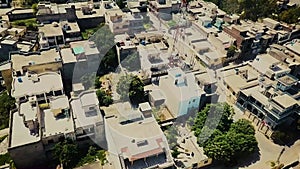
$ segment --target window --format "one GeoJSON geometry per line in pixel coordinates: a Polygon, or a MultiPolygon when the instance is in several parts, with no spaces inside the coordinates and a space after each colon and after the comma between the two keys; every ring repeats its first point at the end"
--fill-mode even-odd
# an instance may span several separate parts
{"type": "Polygon", "coordinates": [[[193,102],[197,101],[195,100],[197,99],[193,99],[193,102]]]}

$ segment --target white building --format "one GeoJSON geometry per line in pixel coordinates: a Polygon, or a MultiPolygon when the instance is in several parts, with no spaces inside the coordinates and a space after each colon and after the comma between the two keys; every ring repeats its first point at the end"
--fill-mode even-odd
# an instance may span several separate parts
{"type": "Polygon", "coordinates": [[[164,77],[161,77],[161,78],[159,82],[159,87],[162,91],[164,94],[166,98],[166,102],[165,103],[167,107],[174,116],[177,117],[183,115],[184,115],[194,110],[198,110],[200,105],[201,99],[201,97],[205,95],[205,93],[197,84],[194,76],[192,73],[186,74],[179,68],[175,68],[168,70],[168,75],[164,77]]]}
{"type": "Polygon", "coordinates": [[[70,103],[74,118],[75,125],[75,129],[77,140],[81,141],[86,140],[90,140],[94,141],[97,145],[103,146],[105,142],[104,126],[103,122],[103,118],[100,111],[99,107],[99,103],[98,99],[94,90],[88,90],[90,91],[85,91],[80,93],[79,95],[72,98],[71,97],[70,103]]]}
{"type": "Polygon", "coordinates": [[[49,102],[49,98],[53,96],[59,96],[64,94],[62,79],[60,74],[55,72],[46,72],[44,73],[36,74],[32,74],[28,73],[24,76],[14,77],[12,83],[12,88],[11,92],[12,96],[16,99],[17,102],[21,102],[29,99],[29,97],[36,97],[38,102],[41,103],[45,102],[49,102]]]}
{"type": "Polygon", "coordinates": [[[140,104],[140,110],[136,109],[132,109],[130,103],[118,103],[105,108],[104,107],[105,117],[105,128],[109,154],[108,158],[111,162],[112,168],[125,169],[157,168],[171,168],[174,164],[171,155],[167,140],[160,127],[153,116],[148,116],[149,114],[145,117],[141,111],[149,111],[149,105],[145,104],[140,104]]]}

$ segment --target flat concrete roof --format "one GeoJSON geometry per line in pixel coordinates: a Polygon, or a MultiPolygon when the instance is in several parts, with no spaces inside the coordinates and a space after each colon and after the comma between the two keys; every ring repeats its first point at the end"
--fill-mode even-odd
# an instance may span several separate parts
{"type": "Polygon", "coordinates": [[[23,115],[24,115],[25,121],[33,120],[33,122],[36,118],[37,120],[37,111],[38,111],[37,107],[33,107],[30,102],[24,102],[26,103],[22,103],[20,106],[20,114],[23,115]]]}
{"type": "Polygon", "coordinates": [[[47,72],[39,74],[37,76],[38,80],[39,79],[36,83],[27,76],[28,75],[13,78],[12,86],[12,96],[15,97],[22,97],[28,95],[30,95],[28,96],[40,94],[47,93],[51,91],[63,90],[63,85],[61,75],[57,73],[53,72],[47,72]]]}
{"type": "Polygon", "coordinates": [[[0,44],[7,45],[14,45],[18,42],[14,40],[4,40],[0,42],[0,44]]]}
{"type": "Polygon", "coordinates": [[[87,40],[85,40],[83,41],[70,42],[70,45],[72,49],[78,47],[82,47],[84,50],[85,55],[87,56],[91,55],[95,55],[99,54],[99,52],[96,46],[97,45],[92,45],[95,43],[87,40]]]}
{"type": "Polygon", "coordinates": [[[160,78],[160,84],[169,84],[169,87],[167,88],[162,89],[160,85],[160,89],[165,93],[168,92],[173,94],[173,96],[181,101],[184,101],[191,98],[195,97],[199,97],[203,94],[205,93],[197,84],[193,73],[184,73],[180,68],[176,67],[168,70],[168,75],[160,78]],[[175,79],[179,79],[177,80],[179,81],[177,85],[175,85],[175,79]]]}
{"type": "Polygon", "coordinates": [[[195,75],[195,78],[199,81],[205,85],[206,84],[213,84],[217,82],[215,78],[212,77],[206,72],[203,73],[195,75]]]}
{"type": "Polygon", "coordinates": [[[145,103],[141,103],[140,102],[139,107],[141,110],[142,111],[150,111],[148,110],[152,111],[152,109],[149,103],[147,102],[143,102],[145,103]]]}
{"type": "Polygon", "coordinates": [[[82,10],[76,10],[76,15],[78,19],[94,18],[97,17],[104,17],[105,10],[104,7],[100,7],[100,9],[93,9],[93,13],[94,12],[96,13],[86,15],[84,14],[83,14],[82,10]]]}
{"type": "Polygon", "coordinates": [[[20,53],[12,54],[11,53],[11,57],[12,67],[14,71],[18,71],[23,72],[22,70],[24,66],[29,66],[29,64],[35,64],[35,65],[51,63],[56,62],[60,62],[60,57],[58,52],[56,52],[56,49],[52,49],[44,51],[43,51],[39,53],[34,53],[26,55],[20,53]]]}
{"type": "Polygon", "coordinates": [[[47,137],[52,135],[63,134],[61,133],[66,134],[74,131],[73,118],[72,120],[71,112],[69,112],[69,104],[67,96],[62,96],[55,98],[52,100],[50,100],[50,109],[48,109],[44,110],[44,119],[45,129],[43,132],[43,137],[47,137]],[[64,117],[58,117],[58,118],[54,116],[54,111],[55,111],[58,110],[63,111],[68,110],[69,115],[67,115],[64,117]]]}
{"type": "Polygon", "coordinates": [[[75,33],[80,32],[80,29],[77,23],[78,22],[71,22],[65,21],[61,21],[60,24],[63,29],[64,24],[65,25],[68,25],[70,28],[70,30],[66,30],[66,33],[75,33]]]}
{"type": "Polygon", "coordinates": [[[279,67],[278,71],[286,71],[291,70],[285,65],[284,65],[278,60],[269,54],[261,54],[256,57],[251,64],[253,68],[260,72],[260,73],[265,74],[268,72],[272,72],[274,73],[277,71],[270,69],[270,67],[273,63],[274,64],[279,67]]]}
{"type": "Polygon", "coordinates": [[[63,64],[72,63],[73,63],[77,62],[76,56],[73,54],[71,48],[64,48],[62,49],[61,50],[61,55],[63,63],[63,64]]]}
{"type": "Polygon", "coordinates": [[[285,85],[286,85],[290,86],[295,84],[296,82],[297,84],[298,79],[295,79],[297,78],[290,76],[292,75],[286,75],[284,76],[283,76],[277,79],[277,80],[285,85]]]}
{"type": "Polygon", "coordinates": [[[297,54],[300,55],[300,39],[298,39],[296,43],[289,43],[284,45],[288,48],[286,49],[288,49],[297,54]]]}
{"type": "Polygon", "coordinates": [[[102,115],[101,115],[99,107],[99,103],[98,99],[94,90],[88,90],[90,91],[85,91],[79,94],[78,97],[71,98],[71,100],[70,104],[72,108],[73,114],[75,121],[75,125],[78,129],[78,127],[82,127],[90,125],[93,125],[99,122],[103,121],[102,115]]]}
{"type": "Polygon", "coordinates": [[[299,102],[290,96],[286,94],[282,95],[280,95],[273,98],[271,99],[281,106],[285,108],[288,108],[296,104],[299,104],[299,102]]]}
{"type": "Polygon", "coordinates": [[[161,90],[157,89],[158,90],[154,90],[150,92],[150,96],[155,100],[160,100],[165,99],[165,97],[162,93],[161,90]]]}
{"type": "Polygon", "coordinates": [[[223,76],[225,82],[233,91],[237,93],[238,92],[242,89],[249,86],[253,86],[258,85],[258,80],[257,80],[259,73],[250,66],[249,65],[245,65],[237,68],[231,68],[225,71],[221,72],[221,77],[223,76]],[[244,71],[247,71],[248,77],[248,79],[243,78],[242,75],[244,71]],[[237,75],[236,73],[236,69],[238,69],[239,73],[237,75]]]}
{"type": "Polygon", "coordinates": [[[124,119],[130,119],[130,115],[133,111],[139,113],[142,117],[142,113],[137,110],[131,110],[131,108],[125,108],[125,111],[120,110],[120,107],[124,107],[127,103],[118,103],[102,109],[106,112],[115,112],[113,113],[109,113],[110,116],[106,116],[105,120],[107,137],[108,147],[110,151],[115,154],[122,154],[125,160],[127,158],[132,161],[146,157],[152,156],[159,153],[163,153],[163,148],[166,148],[168,151],[168,146],[167,141],[163,133],[155,119],[152,117],[147,118],[138,120],[133,122],[125,123],[119,123],[124,119]]]}
{"type": "Polygon", "coordinates": [[[5,63],[0,63],[0,71],[7,70],[11,69],[11,63],[9,62],[5,63]]]}
{"type": "Polygon", "coordinates": [[[251,96],[265,106],[267,106],[269,103],[269,101],[267,97],[259,91],[261,87],[260,86],[257,86],[253,87],[246,89],[240,91],[242,92],[247,96],[251,96]]]}
{"type": "Polygon", "coordinates": [[[10,147],[15,147],[20,146],[31,143],[37,142],[40,140],[40,136],[38,135],[31,135],[30,132],[29,128],[26,127],[23,120],[23,117],[18,114],[18,112],[14,112],[12,116],[12,123],[10,136],[11,138],[11,142],[10,147]]]}
{"type": "Polygon", "coordinates": [[[33,9],[13,9],[12,12],[12,14],[20,14],[33,13],[33,9]]]}
{"type": "Polygon", "coordinates": [[[41,27],[39,27],[39,32],[44,34],[45,37],[50,37],[63,36],[63,33],[62,28],[59,23],[55,22],[54,22],[50,24],[45,24],[41,27]]]}

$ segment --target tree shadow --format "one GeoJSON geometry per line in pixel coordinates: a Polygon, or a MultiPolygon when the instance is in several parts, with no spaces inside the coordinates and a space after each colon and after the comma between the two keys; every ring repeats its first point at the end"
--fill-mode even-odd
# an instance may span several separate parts
{"type": "Polygon", "coordinates": [[[251,165],[255,163],[260,160],[261,155],[259,149],[257,148],[255,152],[248,156],[241,157],[240,159],[237,159],[237,165],[234,166],[234,168],[246,167],[251,165]]]}
{"type": "Polygon", "coordinates": [[[253,154],[246,156],[242,156],[238,159],[235,159],[235,161],[228,164],[225,164],[221,162],[215,161],[210,165],[202,168],[205,169],[238,169],[242,167],[247,167],[255,163],[260,160],[260,157],[261,155],[258,148],[253,154]]]}
{"type": "Polygon", "coordinates": [[[282,146],[287,146],[289,147],[293,145],[296,141],[300,139],[300,130],[297,129],[297,119],[290,124],[284,124],[278,127],[278,129],[274,131],[271,137],[274,143],[279,145],[282,146]]]}

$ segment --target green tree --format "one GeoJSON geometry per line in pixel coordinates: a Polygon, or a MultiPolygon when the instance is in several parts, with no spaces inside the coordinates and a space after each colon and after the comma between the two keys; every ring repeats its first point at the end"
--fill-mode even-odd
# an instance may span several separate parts
{"type": "Polygon", "coordinates": [[[236,51],[236,47],[232,45],[228,48],[227,53],[227,57],[233,57],[235,55],[236,51]]]}
{"type": "Polygon", "coordinates": [[[76,157],[78,154],[78,148],[76,144],[73,141],[69,140],[65,140],[65,141],[55,144],[54,149],[53,155],[55,159],[59,161],[64,167],[65,168],[72,168],[74,164],[72,164],[76,161],[76,157]]]}
{"type": "Polygon", "coordinates": [[[134,77],[131,73],[130,75],[122,76],[119,80],[117,84],[117,92],[120,96],[120,99],[123,101],[131,101],[131,103],[135,105],[144,101],[145,100],[144,85],[144,84],[139,77],[135,76],[134,77]]]}
{"type": "Polygon", "coordinates": [[[204,148],[204,152],[208,157],[212,158],[217,161],[220,161],[226,163],[230,163],[234,161],[234,159],[239,158],[245,155],[253,153],[257,148],[257,142],[254,136],[255,132],[254,128],[249,121],[245,120],[238,120],[237,122],[233,122],[232,117],[234,114],[232,107],[226,103],[219,103],[215,104],[210,104],[206,106],[203,110],[198,113],[194,119],[194,124],[192,123],[192,119],[189,120],[189,124],[193,124],[192,129],[197,139],[198,145],[204,148]]]}
{"type": "Polygon", "coordinates": [[[214,159],[218,161],[221,161],[226,163],[230,163],[236,161],[234,160],[243,156],[251,154],[256,150],[257,150],[257,143],[256,139],[254,135],[254,128],[249,121],[245,120],[240,120],[232,124],[228,132],[222,133],[220,132],[213,136],[207,143],[203,145],[204,147],[204,151],[207,156],[214,159]]]}
{"type": "Polygon", "coordinates": [[[33,5],[32,3],[32,7],[34,15],[36,15],[38,11],[38,6],[35,2],[33,5]]]}
{"type": "Polygon", "coordinates": [[[201,129],[206,125],[207,127],[211,129],[215,129],[216,127],[221,131],[226,131],[229,129],[230,125],[233,121],[232,117],[234,114],[234,112],[231,106],[226,103],[219,103],[215,104],[209,104],[201,111],[196,115],[194,123],[192,130],[195,131],[195,135],[197,136],[201,133],[201,129]],[[207,118],[209,114],[210,119],[207,119],[207,118]]]}
{"type": "Polygon", "coordinates": [[[78,167],[83,165],[87,163],[91,163],[96,161],[99,160],[102,166],[103,165],[105,164],[107,160],[106,158],[106,154],[105,150],[99,150],[95,147],[94,146],[90,146],[87,153],[79,162],[76,166],[78,167]]]}
{"type": "Polygon", "coordinates": [[[113,100],[111,95],[107,94],[104,90],[100,89],[99,88],[96,92],[97,97],[98,97],[100,107],[101,106],[108,106],[113,103],[113,100]]]}
{"type": "Polygon", "coordinates": [[[101,83],[100,78],[98,75],[95,79],[94,86],[95,84],[95,88],[101,88],[102,82],[101,83]]]}
{"type": "Polygon", "coordinates": [[[10,109],[11,111],[14,107],[15,109],[15,101],[12,97],[8,95],[6,91],[5,91],[1,94],[0,95],[0,129],[3,129],[8,127],[9,125],[9,119],[10,109]]]}
{"type": "Polygon", "coordinates": [[[300,15],[300,8],[299,6],[297,7],[291,8],[287,10],[282,12],[283,13],[280,13],[278,18],[279,20],[290,24],[295,23],[297,23],[299,21],[300,15]]]}

